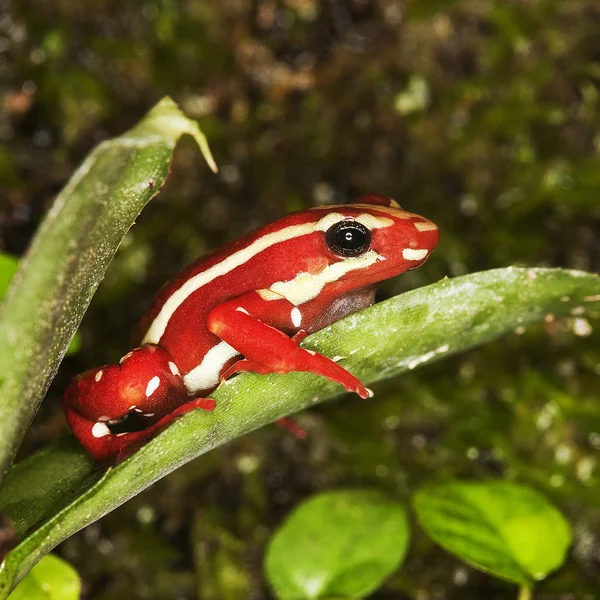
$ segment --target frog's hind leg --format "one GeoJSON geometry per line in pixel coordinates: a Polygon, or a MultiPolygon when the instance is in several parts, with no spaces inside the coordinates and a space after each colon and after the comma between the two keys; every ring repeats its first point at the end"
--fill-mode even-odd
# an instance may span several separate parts
{"type": "Polygon", "coordinates": [[[65,408],[67,420],[74,434],[87,451],[99,462],[110,461],[118,462],[126,458],[138,449],[149,439],[156,435],[170,424],[173,420],[191,410],[199,408],[209,411],[214,410],[216,403],[212,398],[198,398],[182,405],[152,425],[138,431],[130,432],[112,433],[109,422],[93,421],[84,417],[74,410],[65,408]]]}
{"type": "Polygon", "coordinates": [[[130,352],[116,365],[109,365],[88,371],[73,380],[65,392],[62,402],[67,420],[75,435],[90,454],[97,460],[102,461],[125,458],[179,416],[195,408],[214,410],[215,401],[208,398],[193,399],[188,395],[177,367],[167,352],[156,345],[145,345],[130,352]]]}

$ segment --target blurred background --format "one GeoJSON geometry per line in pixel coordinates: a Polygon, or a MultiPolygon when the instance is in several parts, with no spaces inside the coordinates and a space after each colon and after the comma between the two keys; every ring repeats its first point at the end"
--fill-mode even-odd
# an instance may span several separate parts
{"type": "MultiPolygon", "coordinates": [[[[439,224],[441,244],[425,267],[381,286],[381,298],[452,276],[509,265],[557,266],[595,271],[600,269],[600,6],[596,0],[218,0],[0,0],[0,250],[20,257],[59,190],[94,145],[133,126],[163,96],[169,94],[205,131],[221,172],[213,176],[189,139],[177,149],[169,182],[126,237],[81,326],[82,348],[65,362],[25,442],[23,456],[68,432],[57,402],[70,376],[122,356],[155,291],[184,265],[211,248],[290,211],[322,203],[347,202],[368,191],[386,194],[439,224]]],[[[566,513],[577,534],[568,565],[541,585],[535,598],[551,600],[597,599],[600,587],[600,338],[589,321],[576,318],[530,328],[481,348],[374,387],[376,398],[367,403],[352,395],[299,416],[309,438],[303,441],[270,426],[189,464],[62,545],[58,552],[74,565],[84,579],[85,599],[270,599],[262,573],[262,553],[270,532],[297,503],[317,490],[374,485],[407,502],[414,489],[442,474],[465,478],[502,477],[530,484],[546,494],[566,513]]],[[[514,598],[514,588],[468,568],[415,530],[408,562],[373,598],[429,600],[514,598]]]]}

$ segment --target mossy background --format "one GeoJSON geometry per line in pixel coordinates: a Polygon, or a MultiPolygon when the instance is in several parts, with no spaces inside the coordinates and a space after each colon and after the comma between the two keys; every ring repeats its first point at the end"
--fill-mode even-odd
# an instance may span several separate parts
{"type": "MultiPolygon", "coordinates": [[[[71,375],[122,356],[153,293],[185,264],[212,247],[289,211],[319,203],[349,201],[368,190],[389,194],[407,208],[433,219],[442,228],[442,243],[424,268],[382,285],[381,298],[448,276],[514,264],[570,267],[598,272],[600,259],[600,8],[595,0],[347,1],[156,0],[119,2],[112,0],[0,0],[0,245],[4,251],[20,256],[48,206],[93,145],[132,126],[163,95],[170,94],[207,134],[221,173],[214,177],[191,142],[178,149],[168,187],[149,206],[123,243],[82,325],[82,350],[66,360],[25,442],[24,455],[67,432],[57,401],[71,375]]],[[[83,576],[86,599],[269,598],[260,566],[265,542],[284,514],[315,490],[375,485],[406,501],[415,488],[442,475],[469,478],[504,477],[533,485],[550,497],[568,515],[577,535],[568,565],[541,585],[535,597],[548,600],[595,599],[600,591],[600,337],[582,317],[556,323],[549,314],[546,324],[376,387],[373,402],[351,396],[298,417],[310,436],[303,442],[272,426],[189,464],[58,548],[83,576]]],[[[417,531],[405,567],[372,597],[422,600],[515,598],[515,589],[462,565],[417,531]]]]}

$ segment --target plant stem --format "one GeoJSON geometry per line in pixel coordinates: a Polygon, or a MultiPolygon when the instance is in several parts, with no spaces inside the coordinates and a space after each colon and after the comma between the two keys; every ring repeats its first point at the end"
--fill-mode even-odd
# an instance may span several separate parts
{"type": "Polygon", "coordinates": [[[529,586],[524,585],[519,588],[519,591],[518,600],[532,600],[532,588],[529,586]]]}

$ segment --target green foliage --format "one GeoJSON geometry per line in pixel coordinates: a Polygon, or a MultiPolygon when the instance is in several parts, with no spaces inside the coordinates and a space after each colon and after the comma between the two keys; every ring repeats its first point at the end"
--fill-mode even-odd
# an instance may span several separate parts
{"type": "Polygon", "coordinates": [[[10,596],[10,600],[80,600],[81,586],[78,574],[68,563],[53,555],[47,555],[34,567],[17,587],[10,596]]]}
{"type": "MultiPolygon", "coordinates": [[[[367,190],[386,193],[440,225],[442,244],[423,268],[381,286],[382,299],[440,279],[515,264],[597,271],[600,223],[598,151],[600,134],[597,1],[522,0],[367,2],[186,2],[151,0],[116,4],[111,0],[46,2],[18,0],[3,14],[0,106],[0,220],[3,249],[19,256],[55,195],[96,142],[127,130],[165,93],[174,97],[189,117],[199,118],[223,169],[219,178],[200,168],[193,143],[182,144],[174,159],[170,184],[142,215],[121,245],[82,324],[85,343],[78,357],[65,363],[22,447],[22,457],[44,446],[65,430],[58,399],[69,377],[92,366],[113,361],[129,349],[130,336],[155,291],[191,259],[286,211],[332,200],[350,200],[367,190]]],[[[208,543],[207,551],[237,541],[227,568],[242,570],[257,597],[266,592],[256,558],[274,518],[316,489],[369,485],[408,497],[435,473],[444,479],[504,477],[534,485],[566,511],[575,533],[574,550],[567,566],[538,585],[544,599],[595,598],[600,585],[596,561],[600,548],[600,417],[597,392],[600,357],[600,331],[592,309],[580,316],[575,302],[556,314],[550,309],[538,326],[515,324],[515,333],[466,353],[404,372],[403,377],[377,384],[372,403],[348,397],[341,403],[318,406],[298,418],[310,435],[298,444],[271,427],[233,442],[178,470],[64,545],[89,584],[90,600],[102,596],[172,600],[174,593],[192,597],[204,567],[219,582],[218,593],[231,597],[239,584],[228,584],[218,565],[189,559],[189,548],[208,543]],[[218,529],[196,541],[189,531],[190,513],[219,511],[218,529]],[[156,516],[142,527],[138,516],[150,511],[156,516]],[[255,463],[252,474],[240,466],[255,463]]],[[[459,600],[509,596],[495,580],[463,566],[416,533],[414,543],[415,561],[374,598],[393,596],[416,598],[426,589],[459,600]]],[[[52,482],[40,477],[34,511],[19,522],[24,527],[68,504],[66,496],[53,505],[52,482]]],[[[459,306],[470,291],[464,288],[444,300],[459,306]]]]}
{"type": "Polygon", "coordinates": [[[64,438],[53,444],[17,463],[9,472],[0,493],[0,505],[2,514],[10,519],[17,535],[22,538],[32,526],[57,513],[65,504],[69,502],[81,487],[91,485],[102,475],[96,469],[92,457],[82,452],[79,444],[72,438],[64,438]]]}
{"type": "Polygon", "coordinates": [[[17,270],[18,264],[18,260],[10,255],[0,252],[0,303],[4,297],[12,279],[17,270]]]}
{"type": "Polygon", "coordinates": [[[413,503],[420,524],[431,537],[445,549],[478,568],[509,581],[529,587],[533,582],[544,578],[563,564],[572,539],[571,528],[561,513],[543,496],[531,488],[507,482],[465,482],[454,481],[421,488],[414,496],[413,503]]]}
{"type": "MultiPolygon", "coordinates": [[[[8,289],[10,283],[18,268],[18,260],[10,255],[0,252],[0,305],[2,302],[8,289]]],[[[77,332],[70,343],[66,353],[68,355],[74,354],[78,352],[81,346],[81,337],[77,332]]]]}
{"type": "MultiPolygon", "coordinates": [[[[409,529],[404,507],[374,490],[327,492],[314,496],[297,507],[273,535],[268,545],[265,558],[266,575],[278,598],[282,600],[310,600],[322,598],[361,598],[374,592],[403,562],[408,549],[409,529]]],[[[437,543],[466,562],[485,572],[521,586],[520,598],[530,598],[532,585],[563,565],[572,537],[570,526],[562,514],[542,495],[529,487],[502,481],[476,482],[449,481],[424,487],[414,494],[413,504],[419,523],[437,543]]]]}
{"type": "Polygon", "coordinates": [[[309,600],[321,598],[362,598],[371,593],[402,563],[408,547],[409,531],[407,518],[404,508],[376,491],[358,490],[329,492],[313,497],[298,507],[286,520],[272,538],[267,549],[265,567],[268,580],[281,600],[309,600]]]}
{"type": "MultiPolygon", "coordinates": [[[[367,383],[393,376],[489,340],[514,329],[542,319],[550,311],[557,315],[568,314],[573,305],[592,312],[600,301],[600,278],[591,274],[554,270],[509,268],[447,280],[401,295],[337,322],[307,338],[304,346],[331,356],[348,356],[342,363],[367,383]],[[461,298],[460,304],[451,299],[461,298]]],[[[260,426],[339,394],[339,387],[323,378],[305,373],[263,376],[246,374],[229,381],[212,394],[219,404],[213,413],[198,411],[188,413],[127,460],[105,472],[100,480],[92,479],[83,485],[77,484],[77,496],[23,540],[7,557],[0,573],[0,588],[8,589],[30,569],[38,557],[81,528],[112,510],[182,464],[260,426]]],[[[40,497],[53,499],[54,479],[40,473],[37,483],[39,490],[49,490],[40,497]]],[[[21,484],[18,475],[6,489],[7,497],[12,497],[11,488],[21,484]]],[[[48,513],[48,508],[39,507],[34,514],[48,513]]],[[[26,520],[27,514],[19,516],[18,508],[14,518],[26,520]]],[[[30,522],[22,528],[31,529],[36,523],[30,522]]]]}
{"type": "Polygon", "coordinates": [[[183,134],[192,134],[212,168],[216,168],[203,136],[196,123],[187,119],[170,99],[165,98],[136,127],[115,140],[103,142],[90,154],[57,199],[20,267],[20,271],[0,312],[0,362],[3,366],[0,391],[3,401],[0,407],[0,482],[4,476],[15,455],[26,429],[38,407],[88,305],[115,251],[143,207],[157,192],[165,180],[174,147],[183,134]]]}

